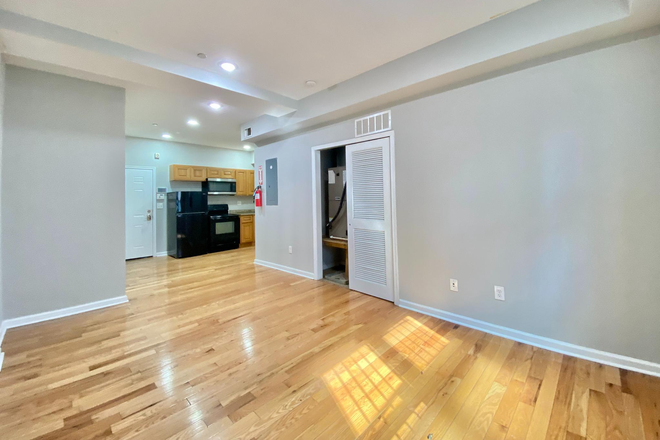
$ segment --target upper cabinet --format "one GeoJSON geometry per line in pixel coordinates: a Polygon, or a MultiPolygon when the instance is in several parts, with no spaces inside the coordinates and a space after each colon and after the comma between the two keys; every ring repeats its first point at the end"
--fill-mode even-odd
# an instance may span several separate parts
{"type": "Polygon", "coordinates": [[[252,196],[254,191],[254,170],[236,170],[236,196],[252,196]]]}
{"type": "Polygon", "coordinates": [[[207,167],[191,166],[192,172],[192,180],[195,181],[206,181],[207,177],[207,167]]]}
{"type": "Polygon", "coordinates": [[[220,168],[215,168],[207,167],[207,178],[221,178],[236,179],[236,170],[232,169],[220,168]]]}
{"type": "Polygon", "coordinates": [[[190,181],[192,177],[192,167],[188,166],[178,165],[170,165],[170,181],[190,181]]]}
{"type": "Polygon", "coordinates": [[[170,180],[179,181],[205,181],[207,178],[207,171],[206,167],[183,165],[170,165],[170,180]]]}
{"type": "Polygon", "coordinates": [[[236,196],[242,196],[252,195],[254,190],[254,170],[249,170],[220,168],[183,165],[170,165],[170,181],[205,181],[209,178],[228,179],[236,179],[236,196]]]}
{"type": "Polygon", "coordinates": [[[247,179],[248,195],[252,195],[253,194],[255,189],[254,170],[249,170],[247,179]]]}

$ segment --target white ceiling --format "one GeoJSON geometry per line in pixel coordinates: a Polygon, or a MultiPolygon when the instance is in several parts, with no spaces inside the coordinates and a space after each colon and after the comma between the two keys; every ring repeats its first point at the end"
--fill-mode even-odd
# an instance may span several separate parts
{"type": "Polygon", "coordinates": [[[493,17],[533,3],[538,0],[407,0],[403,1],[371,0],[239,0],[190,0],[1,0],[0,8],[135,48],[184,64],[228,75],[217,66],[218,61],[231,60],[240,68],[230,75],[244,82],[295,99],[299,99],[487,21],[493,17]],[[317,88],[309,88],[304,85],[306,80],[316,80],[317,88]],[[203,51],[208,57],[204,61],[195,55],[203,51]]]}
{"type": "Polygon", "coordinates": [[[0,30],[0,39],[5,47],[4,61],[10,64],[74,77],[120,87],[126,89],[126,135],[131,136],[158,139],[166,132],[172,134],[173,141],[242,150],[244,143],[240,139],[240,124],[266,113],[276,113],[278,106],[262,100],[236,93],[217,87],[135,64],[121,59],[7,30],[0,30]],[[207,105],[211,102],[223,103],[221,110],[213,110],[207,105]],[[200,125],[196,127],[187,126],[186,121],[191,118],[198,120],[200,125]]]}
{"type": "Polygon", "coordinates": [[[385,106],[503,68],[588,43],[660,24],[660,0],[645,0],[244,0],[240,1],[218,0],[0,0],[0,37],[6,62],[126,88],[126,135],[160,139],[163,132],[171,133],[176,141],[228,148],[242,149],[240,125],[261,125],[264,130],[254,142],[385,106]],[[229,75],[218,67],[220,61],[233,61],[239,68],[229,75]],[[211,112],[207,104],[216,100],[224,105],[219,112],[211,112]],[[197,118],[201,125],[194,128],[185,123],[188,118],[197,118]],[[317,81],[316,88],[305,87],[305,80],[317,81]],[[197,58],[197,52],[206,52],[207,59],[197,58]]]}

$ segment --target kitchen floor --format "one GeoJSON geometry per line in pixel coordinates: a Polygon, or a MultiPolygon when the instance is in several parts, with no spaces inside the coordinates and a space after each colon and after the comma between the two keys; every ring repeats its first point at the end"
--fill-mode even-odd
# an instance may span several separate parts
{"type": "Polygon", "coordinates": [[[618,369],[543,350],[395,307],[389,303],[325,281],[313,281],[253,264],[254,247],[178,260],[162,257],[127,262],[127,304],[7,331],[3,345],[6,355],[0,381],[0,439],[120,438],[125,439],[302,439],[407,438],[487,439],[601,438],[656,439],[660,436],[660,379],[618,369]]]}

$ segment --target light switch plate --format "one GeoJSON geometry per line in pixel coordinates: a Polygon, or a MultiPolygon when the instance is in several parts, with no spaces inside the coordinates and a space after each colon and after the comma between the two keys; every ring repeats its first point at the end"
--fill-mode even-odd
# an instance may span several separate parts
{"type": "Polygon", "coordinates": [[[158,202],[157,205],[157,209],[163,209],[164,205],[164,203],[160,202],[158,202]]]}
{"type": "Polygon", "coordinates": [[[450,290],[453,291],[458,292],[458,281],[455,279],[450,279],[450,290]]]}

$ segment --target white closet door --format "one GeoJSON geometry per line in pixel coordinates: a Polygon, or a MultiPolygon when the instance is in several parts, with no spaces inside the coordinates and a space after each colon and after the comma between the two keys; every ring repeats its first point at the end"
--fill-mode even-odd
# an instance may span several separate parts
{"type": "Polygon", "coordinates": [[[351,289],[390,301],[394,301],[391,214],[390,150],[389,138],[385,138],[346,146],[347,166],[347,181],[349,265],[349,277],[351,289]]]}

